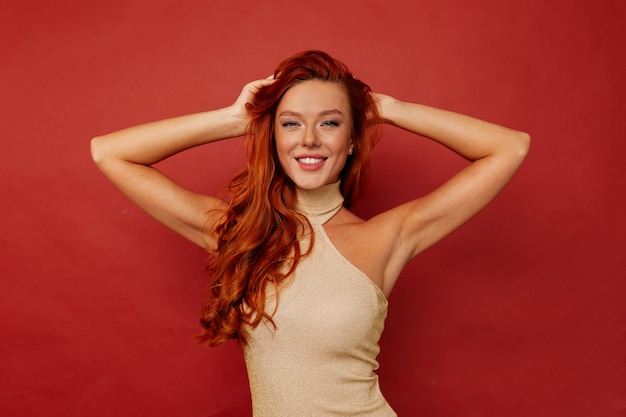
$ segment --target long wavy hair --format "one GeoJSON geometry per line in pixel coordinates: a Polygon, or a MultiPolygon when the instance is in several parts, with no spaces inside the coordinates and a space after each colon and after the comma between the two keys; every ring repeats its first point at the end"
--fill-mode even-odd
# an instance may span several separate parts
{"type": "Polygon", "coordinates": [[[203,329],[197,340],[211,347],[234,337],[245,343],[247,325],[253,328],[265,319],[271,322],[274,311],[266,311],[266,292],[268,285],[277,286],[294,272],[299,260],[309,252],[300,247],[299,238],[309,225],[307,219],[296,211],[296,187],[281,167],[275,146],[274,123],[276,109],[285,92],[294,85],[309,80],[320,80],[336,83],[344,87],[350,103],[353,123],[351,132],[354,149],[340,174],[340,190],[344,198],[344,205],[349,208],[364,189],[369,169],[371,152],[377,138],[375,127],[380,119],[369,86],[354,77],[344,64],[321,51],[304,51],[293,56],[280,63],[274,73],[275,82],[260,89],[247,107],[252,117],[246,133],[247,165],[225,188],[225,197],[230,206],[213,232],[218,238],[217,250],[210,258],[207,267],[210,273],[210,286],[204,311],[200,319],[203,329]]]}

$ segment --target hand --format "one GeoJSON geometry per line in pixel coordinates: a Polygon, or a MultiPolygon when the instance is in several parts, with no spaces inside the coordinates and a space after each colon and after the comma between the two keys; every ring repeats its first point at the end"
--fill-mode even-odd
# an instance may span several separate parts
{"type": "Polygon", "coordinates": [[[234,116],[237,118],[242,119],[247,123],[250,119],[250,115],[247,108],[247,104],[252,102],[255,95],[259,90],[262,87],[272,84],[275,80],[272,76],[262,79],[250,82],[244,86],[239,96],[234,103],[230,106],[234,116]]]}
{"type": "Polygon", "coordinates": [[[384,94],[378,93],[372,93],[374,100],[377,105],[378,111],[382,122],[386,123],[390,123],[390,116],[392,109],[398,102],[398,100],[390,96],[384,94]]]}

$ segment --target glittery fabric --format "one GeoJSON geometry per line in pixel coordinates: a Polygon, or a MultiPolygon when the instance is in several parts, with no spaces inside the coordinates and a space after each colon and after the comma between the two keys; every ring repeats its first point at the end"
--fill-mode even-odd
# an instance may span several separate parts
{"type": "MultiPolygon", "coordinates": [[[[382,292],[370,279],[342,256],[325,233],[323,224],[341,208],[343,199],[339,191],[339,182],[313,191],[298,190],[298,209],[308,217],[314,236],[314,246],[311,254],[301,260],[294,275],[278,288],[278,304],[274,318],[276,329],[269,323],[262,323],[250,331],[244,351],[252,396],[254,417],[356,416],[365,417],[389,417],[396,416],[380,392],[376,370],[378,366],[379,341],[387,311],[387,301],[382,292]]],[[[277,292],[269,292],[267,310],[273,311],[277,292]]],[[[302,240],[303,248],[310,246],[310,238],[305,236],[302,240]]]]}

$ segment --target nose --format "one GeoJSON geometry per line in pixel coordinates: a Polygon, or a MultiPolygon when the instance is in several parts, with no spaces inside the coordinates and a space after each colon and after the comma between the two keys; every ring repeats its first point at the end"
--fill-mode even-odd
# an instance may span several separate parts
{"type": "Polygon", "coordinates": [[[317,134],[314,128],[312,127],[307,127],[304,132],[302,140],[302,145],[306,147],[319,147],[321,143],[317,134]]]}

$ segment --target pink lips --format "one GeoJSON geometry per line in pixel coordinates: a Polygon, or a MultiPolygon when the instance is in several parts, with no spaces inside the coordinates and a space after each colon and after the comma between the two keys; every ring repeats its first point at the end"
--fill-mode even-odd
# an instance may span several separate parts
{"type": "Polygon", "coordinates": [[[320,155],[301,155],[295,158],[299,165],[301,169],[308,171],[314,171],[322,167],[327,159],[328,158],[320,155]]]}

